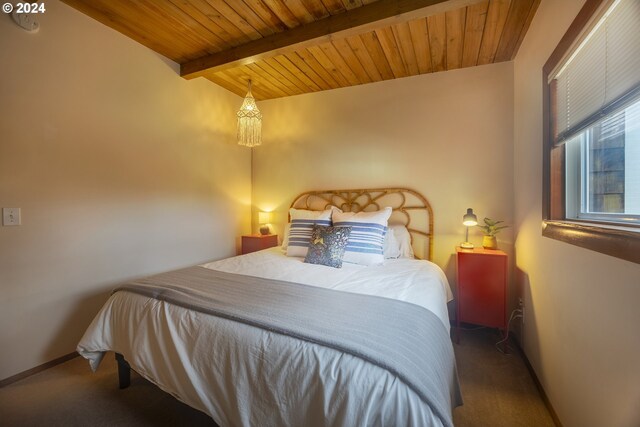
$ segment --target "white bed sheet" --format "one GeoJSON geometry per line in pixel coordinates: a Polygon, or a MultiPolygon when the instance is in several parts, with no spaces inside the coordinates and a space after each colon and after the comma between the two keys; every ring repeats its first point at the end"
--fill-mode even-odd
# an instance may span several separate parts
{"type": "MultiPolygon", "coordinates": [[[[96,370],[106,350],[123,354],[134,370],[183,402],[210,415],[222,426],[339,426],[372,425],[441,426],[441,422],[411,388],[384,369],[349,354],[240,323],[212,316],[128,292],[118,292],[111,296],[94,320],[78,345],[78,352],[90,361],[92,369],[96,370]]],[[[304,264],[300,258],[286,258],[278,248],[206,264],[208,268],[298,282],[348,291],[374,294],[396,298],[426,306],[439,316],[447,328],[446,301],[451,293],[440,269],[425,261],[391,260],[384,267],[364,267],[346,264],[340,275],[331,268],[304,264]],[[440,279],[427,278],[429,271],[440,279]]]]}
{"type": "Polygon", "coordinates": [[[380,296],[417,304],[431,311],[439,317],[449,332],[450,326],[446,303],[453,299],[449,283],[443,271],[435,264],[428,261],[412,259],[386,259],[384,265],[368,266],[346,263],[339,269],[318,265],[304,263],[301,257],[287,257],[279,246],[241,256],[234,257],[204,264],[203,267],[221,271],[299,283],[342,291],[380,296]]]}

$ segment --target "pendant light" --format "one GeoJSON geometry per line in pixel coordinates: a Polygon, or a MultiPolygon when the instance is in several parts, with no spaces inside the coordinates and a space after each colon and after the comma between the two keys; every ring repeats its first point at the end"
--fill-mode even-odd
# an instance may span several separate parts
{"type": "Polygon", "coordinates": [[[237,114],[238,121],[237,126],[237,140],[238,144],[243,146],[252,147],[261,145],[261,126],[262,116],[251,93],[251,80],[248,81],[248,90],[241,107],[237,114]]]}

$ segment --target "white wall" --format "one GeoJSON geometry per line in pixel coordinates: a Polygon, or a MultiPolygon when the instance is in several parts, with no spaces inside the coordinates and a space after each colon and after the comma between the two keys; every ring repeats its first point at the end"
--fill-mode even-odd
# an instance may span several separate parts
{"type": "Polygon", "coordinates": [[[235,112],[242,99],[204,80],[186,81],[179,77],[177,65],[59,2],[47,2],[39,33],[30,35],[15,25],[7,14],[0,14],[0,207],[22,207],[22,226],[0,228],[0,380],[75,350],[79,338],[115,284],[127,279],[236,254],[237,237],[250,229],[250,151],[235,145],[235,112]]]}
{"type": "MultiPolygon", "coordinates": [[[[465,239],[462,217],[468,207],[473,207],[480,218],[485,216],[504,220],[512,226],[513,173],[512,168],[513,78],[512,63],[498,64],[414,77],[267,101],[259,103],[263,116],[263,145],[254,150],[254,205],[260,209],[276,211],[275,231],[281,234],[291,200],[300,193],[309,190],[388,187],[408,187],[419,191],[429,199],[435,211],[435,260],[447,273],[453,287],[455,280],[453,255],[455,246],[465,239]]],[[[500,234],[500,246],[510,252],[512,228],[500,234]]],[[[469,240],[481,246],[481,231],[472,228],[469,240]]]]}
{"type": "Polygon", "coordinates": [[[515,243],[517,270],[516,276],[525,296],[524,348],[564,427],[637,427],[640,423],[640,333],[640,311],[637,306],[640,296],[640,265],[621,260],[541,236],[542,206],[542,67],[581,7],[583,0],[543,0],[519,51],[515,63],[514,181],[515,185],[515,217],[517,232],[515,243]]]}

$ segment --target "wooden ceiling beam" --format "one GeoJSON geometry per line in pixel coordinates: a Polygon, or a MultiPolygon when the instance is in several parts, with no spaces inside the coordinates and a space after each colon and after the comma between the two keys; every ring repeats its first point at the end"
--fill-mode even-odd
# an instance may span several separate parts
{"type": "Polygon", "coordinates": [[[480,2],[482,0],[381,0],[335,15],[262,38],[216,53],[182,63],[181,68],[181,76],[190,79],[247,64],[272,56],[285,54],[316,45],[330,42],[335,38],[343,38],[378,29],[410,20],[422,18],[454,9],[461,8],[480,2]]]}

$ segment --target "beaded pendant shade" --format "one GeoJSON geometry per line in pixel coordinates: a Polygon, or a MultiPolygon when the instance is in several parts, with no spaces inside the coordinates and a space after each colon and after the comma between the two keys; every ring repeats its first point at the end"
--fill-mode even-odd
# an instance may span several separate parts
{"type": "Polygon", "coordinates": [[[238,120],[237,127],[237,140],[239,145],[250,147],[261,145],[261,124],[262,116],[251,93],[251,80],[249,80],[248,87],[248,92],[244,99],[243,103],[240,109],[237,113],[238,120]]]}

